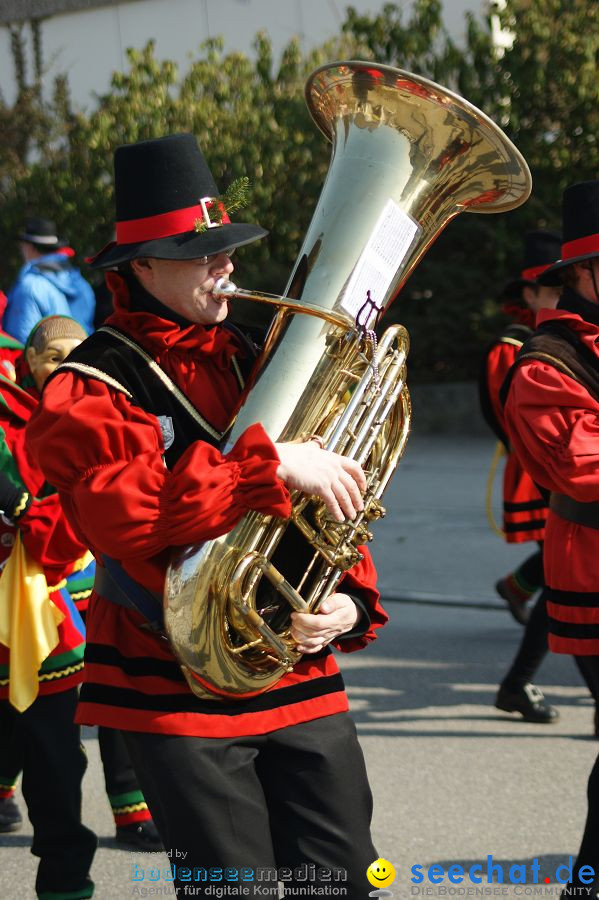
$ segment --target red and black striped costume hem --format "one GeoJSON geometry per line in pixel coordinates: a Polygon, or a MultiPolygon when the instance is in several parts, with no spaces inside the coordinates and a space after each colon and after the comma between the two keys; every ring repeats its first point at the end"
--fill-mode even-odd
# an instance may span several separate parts
{"type": "Polygon", "coordinates": [[[97,724],[124,730],[209,737],[231,737],[267,733],[277,729],[348,710],[348,703],[341,674],[331,652],[327,651],[302,661],[271,690],[249,699],[225,702],[200,699],[191,693],[177,663],[148,657],[124,657],[113,647],[89,643],[86,650],[85,681],[82,687],[77,716],[79,724],[97,724]]]}
{"type": "Polygon", "coordinates": [[[554,652],[582,656],[599,656],[599,592],[586,592],[568,591],[546,588],[547,611],[549,620],[549,648],[554,652]]]}
{"type": "Polygon", "coordinates": [[[523,501],[503,501],[503,529],[509,542],[519,542],[523,540],[543,540],[548,509],[545,499],[540,498],[523,501]]]}

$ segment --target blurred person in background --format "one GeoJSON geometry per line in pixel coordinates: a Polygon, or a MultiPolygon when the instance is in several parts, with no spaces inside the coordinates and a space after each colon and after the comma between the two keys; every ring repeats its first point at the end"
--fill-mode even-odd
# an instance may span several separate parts
{"type": "Polygon", "coordinates": [[[17,237],[24,263],[8,293],[8,301],[3,320],[3,328],[16,339],[24,343],[35,324],[42,318],[52,315],[63,315],[73,317],[90,335],[94,326],[95,297],[92,288],[70,261],[74,253],[57,235],[55,222],[42,218],[36,217],[28,220],[17,237]]]}
{"type": "MultiPolygon", "coordinates": [[[[599,180],[570,185],[563,194],[563,240],[560,259],[539,276],[541,284],[564,286],[556,309],[542,309],[537,318],[537,332],[525,342],[503,390],[505,425],[511,444],[534,481],[550,493],[544,548],[545,596],[549,623],[549,648],[555,652],[575,655],[595,689],[593,695],[598,696],[599,674],[599,180]]],[[[573,869],[573,880],[564,890],[562,897],[595,895],[599,882],[599,757],[588,779],[588,811],[583,837],[573,869]]]]}
{"type": "Polygon", "coordinates": [[[506,543],[538,542],[539,546],[517,569],[500,579],[495,586],[498,593],[506,602],[511,614],[522,625],[528,618],[527,602],[543,587],[542,545],[547,511],[547,502],[510,447],[503,421],[503,410],[499,395],[502,384],[523,343],[533,333],[537,311],[543,308],[555,308],[559,299],[560,287],[538,285],[537,277],[560,257],[561,236],[554,232],[538,230],[526,234],[524,240],[524,256],[519,276],[510,280],[504,287],[499,298],[503,304],[503,310],[512,320],[485,351],[479,375],[479,392],[482,414],[499,441],[506,455],[503,477],[503,535],[506,543]]]}
{"type": "Polygon", "coordinates": [[[496,585],[497,592],[505,600],[512,615],[525,629],[520,648],[498,691],[495,706],[502,711],[519,713],[524,721],[545,724],[557,721],[558,711],[546,702],[543,693],[532,681],[548,651],[548,627],[544,596],[540,595],[529,618],[526,602],[544,585],[542,551],[548,502],[514,453],[506,434],[500,392],[503,383],[523,343],[533,332],[537,313],[540,309],[556,307],[561,287],[539,285],[537,277],[559,258],[562,238],[555,232],[536,230],[525,234],[523,258],[519,276],[510,280],[500,294],[504,311],[512,321],[487,349],[482,360],[479,379],[479,394],[483,416],[497,437],[506,456],[503,480],[503,536],[508,543],[538,542],[538,549],[526,558],[517,569],[499,580],[496,585]]]}

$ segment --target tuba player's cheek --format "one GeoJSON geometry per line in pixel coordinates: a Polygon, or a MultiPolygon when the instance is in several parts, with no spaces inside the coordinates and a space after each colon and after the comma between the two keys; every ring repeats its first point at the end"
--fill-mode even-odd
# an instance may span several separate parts
{"type": "Polygon", "coordinates": [[[377,63],[348,61],[326,65],[311,74],[306,87],[307,104],[315,123],[332,145],[332,164],[284,297],[237,289],[227,278],[215,285],[215,293],[276,305],[276,315],[223,449],[227,450],[250,425],[260,421],[274,442],[288,442],[317,436],[324,447],[358,462],[366,474],[365,506],[352,521],[335,522],[322,501],[297,491],[293,495],[293,513],[289,522],[250,512],[229,535],[174,554],[168,573],[165,598],[165,622],[171,644],[196,695],[211,698],[243,697],[269,689],[301,657],[291,634],[291,611],[313,613],[336,590],[344,572],[360,560],[359,546],[371,539],[370,524],[385,515],[380,499],[401,457],[410,427],[410,402],[406,381],[407,334],[402,325],[393,325],[379,338],[374,326],[441,230],[461,211],[502,212],[522,204],[531,192],[530,172],[520,153],[491,120],[461,97],[421,77],[377,63]]]}

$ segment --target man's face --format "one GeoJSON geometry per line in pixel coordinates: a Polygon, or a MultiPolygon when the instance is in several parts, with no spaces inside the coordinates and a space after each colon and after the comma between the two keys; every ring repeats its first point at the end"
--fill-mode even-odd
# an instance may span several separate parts
{"type": "Polygon", "coordinates": [[[223,252],[210,257],[205,262],[205,257],[193,260],[168,260],[152,258],[133,260],[131,264],[133,271],[143,286],[154,297],[174,312],[191,322],[204,325],[214,325],[224,320],[228,312],[227,301],[215,298],[212,294],[213,287],[218,278],[231,275],[234,268],[229,256],[223,252]]]}
{"type": "MultiPolygon", "coordinates": [[[[31,261],[37,258],[42,255],[35,247],[34,245],[28,242],[23,241],[19,241],[19,247],[22,258],[26,263],[31,261]]],[[[49,250],[48,252],[53,252],[49,250]]]]}
{"type": "Polygon", "coordinates": [[[57,338],[49,341],[47,345],[38,352],[32,347],[27,348],[27,361],[37,390],[41,392],[43,386],[48,377],[69,354],[73,350],[82,342],[78,338],[57,338]]]}

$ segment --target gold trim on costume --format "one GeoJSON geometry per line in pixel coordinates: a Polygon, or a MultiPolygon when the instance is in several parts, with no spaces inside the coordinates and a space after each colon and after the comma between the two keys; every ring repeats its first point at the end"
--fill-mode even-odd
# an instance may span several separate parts
{"type": "Polygon", "coordinates": [[[48,593],[50,594],[59,590],[66,587],[67,583],[67,579],[62,579],[60,582],[52,586],[48,585],[48,593]]]}
{"type": "Polygon", "coordinates": [[[115,379],[100,370],[86,364],[73,362],[65,362],[56,367],[61,369],[65,368],[74,370],[95,378],[124,393],[129,399],[133,399],[131,393],[121,384],[115,379]]]}
{"type": "Polygon", "coordinates": [[[102,326],[98,331],[106,332],[122,342],[141,356],[167,389],[172,393],[191,416],[213,437],[217,440],[221,440],[224,433],[218,431],[206,421],[185,395],[169,377],[150,355],[145,352],[142,348],[127,336],[116,330],[108,326],[102,326]]]}
{"type": "Polygon", "coordinates": [[[49,681],[58,679],[75,673],[83,669],[84,663],[82,659],[80,662],[75,665],[58,670],[54,672],[42,673],[39,674],[39,681],[49,681]]]}
{"type": "Polygon", "coordinates": [[[238,380],[241,389],[245,388],[245,381],[237,360],[234,355],[231,360],[235,374],[238,380]]]}
{"type": "Polygon", "coordinates": [[[30,495],[26,490],[21,496],[19,502],[15,508],[13,514],[12,519],[16,518],[23,512],[27,505],[27,502],[30,496],[30,495]]]}
{"type": "Polygon", "coordinates": [[[124,806],[115,807],[111,807],[112,811],[114,815],[120,815],[139,811],[143,811],[148,809],[147,803],[144,801],[141,802],[124,806]]]}

